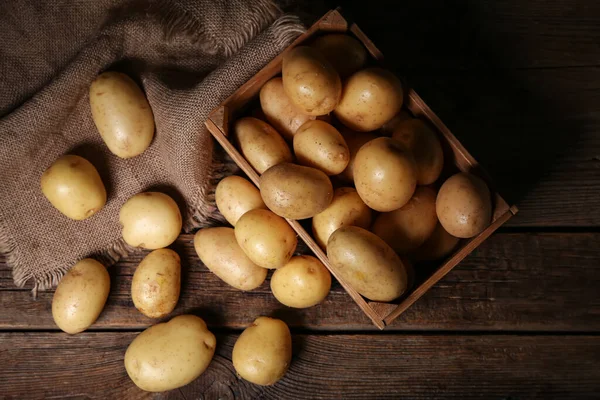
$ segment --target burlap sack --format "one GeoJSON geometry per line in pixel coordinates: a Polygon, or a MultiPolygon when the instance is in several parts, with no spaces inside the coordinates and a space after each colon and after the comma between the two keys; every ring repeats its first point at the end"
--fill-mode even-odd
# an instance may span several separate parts
{"type": "Polygon", "coordinates": [[[209,112],[278,53],[304,29],[298,20],[290,16],[279,17],[280,11],[273,2],[266,0],[183,0],[129,1],[97,0],[92,2],[19,0],[1,2],[0,10],[0,250],[7,254],[16,285],[22,286],[32,278],[36,289],[45,289],[57,284],[62,275],[79,259],[94,255],[109,265],[131,250],[122,243],[118,215],[120,207],[131,195],[150,189],[165,191],[177,200],[184,215],[184,230],[208,224],[214,211],[210,196],[214,181],[221,173],[221,163],[213,158],[213,141],[203,124],[209,112]],[[91,118],[88,95],[89,84],[98,73],[107,69],[122,70],[139,82],[147,96],[155,117],[156,133],[151,146],[140,156],[126,160],[114,156],[103,143],[91,118]],[[108,191],[108,202],[100,212],[85,221],[72,221],[54,209],[40,191],[40,176],[51,163],[65,153],[78,154],[90,160],[98,169],[108,191]]]}

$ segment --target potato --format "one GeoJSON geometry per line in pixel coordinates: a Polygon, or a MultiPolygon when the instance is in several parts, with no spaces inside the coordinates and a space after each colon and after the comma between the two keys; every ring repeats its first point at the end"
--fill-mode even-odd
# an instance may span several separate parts
{"type": "Polygon", "coordinates": [[[90,217],[103,208],[107,199],[105,187],[96,169],[87,159],[74,155],[65,155],[57,159],[41,176],[41,189],[43,194],[56,209],[69,218],[76,220],[83,220],[90,217]]]}
{"type": "Polygon", "coordinates": [[[140,262],[134,273],[131,286],[131,294],[134,305],[141,313],[151,318],[161,318],[173,311],[179,299],[181,283],[181,264],[179,255],[174,250],[162,248],[151,252],[140,262]]]}
{"type": "Polygon", "coordinates": [[[237,243],[233,229],[228,227],[217,227],[215,228],[205,228],[198,231],[194,237],[194,247],[200,259],[206,266],[211,271],[226,283],[235,288],[244,291],[252,290],[260,286],[264,281],[267,274],[267,270],[258,266],[252,262],[237,243]]]}
{"type": "Polygon", "coordinates": [[[307,122],[299,128],[293,139],[293,146],[295,154],[299,164],[319,169],[329,175],[335,175],[341,173],[346,167],[350,159],[350,155],[348,147],[344,139],[337,129],[324,121],[316,120],[307,122]]]}
{"type": "Polygon", "coordinates": [[[437,180],[441,173],[444,165],[444,157],[442,147],[439,139],[437,135],[424,121],[417,119],[410,119],[398,124],[393,133],[392,138],[400,142],[412,153],[416,163],[417,169],[417,183],[420,185],[428,185],[433,183],[437,180]]]}
{"type": "Polygon", "coordinates": [[[478,235],[490,224],[492,215],[492,208],[490,192],[484,181],[471,174],[462,172],[454,175],[445,181],[439,190],[436,202],[436,209],[439,221],[447,232],[452,235],[459,238],[469,238],[478,235]]]}
{"type": "Polygon", "coordinates": [[[161,392],[179,388],[193,381],[205,371],[213,358],[216,346],[216,337],[208,330],[204,321],[199,317],[192,315],[180,315],[165,323],[160,323],[150,327],[138,335],[127,348],[124,359],[125,368],[130,378],[140,389],[151,392],[161,392]]]}
{"type": "Polygon", "coordinates": [[[216,187],[215,198],[217,207],[226,220],[233,226],[235,226],[240,217],[247,212],[254,209],[267,209],[261,197],[259,190],[250,181],[238,176],[232,175],[221,180],[216,187]]]}
{"type": "Polygon", "coordinates": [[[263,316],[256,319],[252,325],[244,330],[237,340],[233,348],[232,357],[233,366],[238,374],[247,381],[260,385],[272,385],[284,376],[291,362],[292,352],[292,345],[291,334],[287,325],[281,320],[263,316]]]}
{"type": "Polygon", "coordinates": [[[453,236],[448,233],[439,222],[438,222],[434,231],[430,237],[417,249],[409,257],[415,261],[432,261],[444,258],[452,252],[457,245],[460,239],[453,236]]]}
{"type": "Polygon", "coordinates": [[[234,126],[233,139],[241,153],[256,171],[261,174],[271,167],[280,163],[292,161],[292,155],[290,149],[279,133],[275,129],[265,122],[253,117],[244,117],[237,121],[234,126]]]}
{"type": "Polygon", "coordinates": [[[333,199],[330,205],[323,211],[312,218],[312,230],[314,239],[321,248],[325,249],[329,238],[333,232],[343,226],[358,226],[367,229],[370,227],[372,218],[372,211],[362,200],[355,189],[350,187],[343,187],[335,189],[333,199]]]}
{"type": "Polygon", "coordinates": [[[401,110],[404,94],[400,80],[389,71],[375,67],[359,71],[349,77],[345,83],[341,99],[334,112],[335,116],[346,126],[354,131],[366,132],[378,129],[393,118],[401,110]]]}
{"type": "Polygon", "coordinates": [[[52,305],[52,316],[57,326],[66,333],[73,334],[79,333],[90,327],[96,320],[101,313],[107,300],[110,289],[110,277],[105,267],[95,259],[85,258],[76,263],[60,281],[53,296],[52,305]]]}
{"type": "Polygon", "coordinates": [[[408,276],[405,266],[397,254],[380,238],[374,234],[362,228],[354,226],[346,226],[337,230],[331,235],[327,245],[327,255],[329,260],[342,276],[356,291],[370,300],[386,302],[396,299],[406,291],[408,283],[408,276]]]}
{"type": "Polygon", "coordinates": [[[373,233],[380,237],[398,253],[403,254],[414,251],[426,241],[432,234],[438,222],[435,203],[436,201],[436,194],[434,190],[429,187],[418,187],[409,202],[402,207],[393,211],[380,214],[375,221],[372,228],[373,233]]]}
{"type": "Polygon", "coordinates": [[[262,110],[266,119],[286,140],[291,141],[298,128],[308,121],[315,119],[315,116],[306,115],[301,112],[288,97],[284,90],[282,78],[276,76],[264,84],[260,91],[260,102],[262,110]]]}
{"type": "Polygon", "coordinates": [[[331,202],[333,195],[333,189],[330,179],[321,171],[313,168],[287,163],[283,163],[269,169],[261,176],[259,184],[262,198],[269,209],[279,216],[290,219],[303,219],[312,217],[326,208],[331,202]]]}
{"type": "Polygon", "coordinates": [[[340,131],[349,149],[350,158],[347,167],[337,176],[347,183],[354,183],[354,164],[357,152],[363,145],[378,137],[371,133],[353,131],[345,127],[343,127],[340,131]]]}
{"type": "Polygon", "coordinates": [[[269,210],[257,209],[245,213],[239,220],[235,227],[234,231],[237,242],[252,262],[263,268],[274,269],[281,267],[287,263],[295,251],[297,243],[297,238],[295,232],[286,221],[269,210]]]}
{"type": "Polygon", "coordinates": [[[363,67],[367,61],[367,52],[364,46],[356,39],[346,34],[329,34],[318,37],[311,45],[318,50],[330,63],[336,70],[339,74],[341,78],[345,78],[363,67]]]}
{"type": "Polygon", "coordinates": [[[392,136],[393,133],[397,126],[405,121],[413,119],[412,115],[407,111],[403,109],[395,116],[381,127],[380,132],[383,136],[392,136]]]}
{"type": "Polygon", "coordinates": [[[340,76],[331,64],[315,48],[304,46],[298,46],[284,54],[282,65],[282,80],[284,89],[289,98],[302,113],[315,116],[327,114],[333,110],[339,102],[342,90],[342,86],[340,76]]]}
{"type": "Polygon", "coordinates": [[[370,208],[382,212],[392,211],[405,205],[410,199],[415,191],[417,180],[417,170],[413,155],[395,140],[386,137],[382,137],[371,141],[361,147],[356,156],[354,166],[354,180],[357,191],[361,198],[370,208]]]}
{"type": "Polygon", "coordinates": [[[152,250],[169,246],[174,242],[180,233],[182,228],[182,218],[178,207],[175,201],[167,195],[159,192],[144,192],[133,196],[124,203],[120,210],[119,219],[122,226],[122,236],[126,243],[135,247],[139,247],[152,250]]]}
{"type": "Polygon", "coordinates": [[[99,75],[91,84],[89,92],[90,106],[93,120],[103,140],[111,152],[121,158],[131,158],[143,153],[150,145],[153,138],[155,125],[152,111],[144,94],[133,80],[125,74],[117,72],[106,72],[99,75]]]}
{"type": "Polygon", "coordinates": [[[270,283],[272,292],[277,300],[288,307],[301,308],[311,307],[323,301],[329,293],[331,285],[331,276],[328,270],[317,258],[310,256],[295,256],[286,265],[278,269],[273,273],[270,283]]]}

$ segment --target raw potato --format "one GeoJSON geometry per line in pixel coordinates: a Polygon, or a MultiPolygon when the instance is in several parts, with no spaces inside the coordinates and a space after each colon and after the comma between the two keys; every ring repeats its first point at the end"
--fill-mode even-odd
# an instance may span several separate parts
{"type": "Polygon", "coordinates": [[[377,136],[371,133],[361,132],[356,132],[344,127],[340,131],[345,140],[348,147],[349,148],[350,158],[348,165],[338,176],[344,181],[348,183],[354,183],[354,178],[353,174],[356,155],[359,149],[368,142],[377,138],[377,136]]]}
{"type": "Polygon", "coordinates": [[[144,192],[135,195],[125,202],[120,211],[119,218],[121,224],[123,228],[122,231],[123,238],[127,244],[135,247],[139,247],[152,250],[169,246],[174,242],[180,233],[182,228],[182,218],[178,207],[175,201],[167,195],[159,192],[144,192]]]}
{"type": "Polygon", "coordinates": [[[260,189],[263,200],[269,209],[279,216],[290,219],[304,219],[312,217],[325,209],[331,202],[333,195],[333,188],[330,179],[321,171],[313,168],[287,163],[283,163],[269,169],[260,178],[260,189]]]}
{"type": "Polygon", "coordinates": [[[440,222],[446,231],[452,235],[459,238],[469,238],[478,235],[490,224],[492,215],[492,208],[490,192],[484,181],[471,174],[462,172],[454,175],[445,181],[439,190],[436,202],[436,208],[438,217],[440,222]]]}
{"type": "Polygon", "coordinates": [[[121,158],[129,158],[137,156],[146,150],[150,145],[154,135],[154,120],[151,108],[144,94],[135,82],[125,74],[117,72],[106,72],[99,75],[91,84],[89,94],[90,104],[93,120],[103,140],[111,152],[121,158]]]}
{"type": "Polygon", "coordinates": [[[291,334],[287,325],[281,320],[268,317],[258,317],[252,325],[244,330],[235,343],[232,354],[232,362],[237,373],[244,379],[252,383],[265,386],[274,384],[283,377],[290,365],[292,356],[292,345],[291,334]]]}
{"type": "Polygon", "coordinates": [[[254,209],[267,209],[261,197],[259,191],[250,181],[238,176],[233,175],[225,178],[220,181],[216,188],[215,199],[217,207],[226,220],[233,226],[235,226],[240,217],[245,213],[254,209]]]}
{"type": "Polygon", "coordinates": [[[334,113],[339,120],[350,129],[362,132],[372,131],[380,128],[394,117],[401,109],[404,94],[400,80],[395,75],[388,71],[380,68],[367,68],[352,75],[345,83],[341,99],[334,113]]]}
{"type": "Polygon", "coordinates": [[[234,126],[233,138],[242,154],[253,168],[260,174],[261,174],[271,167],[280,163],[292,161],[292,155],[290,149],[279,133],[275,129],[265,122],[253,117],[244,117],[237,121],[234,126]]]}
{"type": "Polygon", "coordinates": [[[405,205],[411,198],[415,190],[417,182],[417,170],[413,156],[401,144],[390,138],[382,137],[371,141],[361,147],[356,156],[354,167],[354,180],[357,191],[362,199],[370,208],[382,212],[392,211],[405,205]]]}
{"type": "Polygon", "coordinates": [[[406,268],[397,254],[379,237],[365,229],[353,226],[340,228],[331,235],[327,245],[327,256],[332,264],[349,284],[358,292],[370,300],[385,302],[394,300],[403,294],[407,289],[408,279],[406,268]]]}
{"type": "Polygon", "coordinates": [[[329,34],[318,37],[311,45],[318,50],[330,63],[337,71],[341,78],[345,78],[363,67],[367,61],[367,52],[363,45],[356,39],[346,34],[329,34]]]}
{"type": "Polygon", "coordinates": [[[408,120],[412,120],[413,118],[409,112],[403,109],[395,116],[389,121],[381,127],[380,131],[383,136],[391,136],[398,125],[408,120]]]}
{"type": "Polygon", "coordinates": [[[237,243],[233,229],[228,227],[217,227],[215,228],[205,228],[198,231],[194,237],[194,247],[200,259],[207,267],[212,272],[226,283],[235,288],[244,291],[252,290],[260,286],[264,281],[267,274],[267,270],[258,266],[252,262],[237,243]]]}
{"type": "Polygon", "coordinates": [[[307,122],[299,128],[293,139],[293,146],[295,154],[299,164],[319,169],[329,175],[335,175],[340,173],[345,169],[348,164],[350,157],[349,149],[344,139],[337,129],[324,121],[316,120],[307,122]]]}
{"type": "Polygon", "coordinates": [[[271,289],[273,294],[277,300],[288,307],[301,308],[305,308],[313,306],[323,301],[329,293],[331,285],[331,275],[325,266],[317,259],[311,256],[295,256],[286,265],[276,270],[271,278],[271,289]]]}
{"type": "Polygon", "coordinates": [[[417,168],[417,183],[420,185],[428,185],[434,183],[438,178],[442,171],[444,163],[444,157],[442,147],[439,139],[435,132],[423,121],[418,119],[410,119],[398,124],[393,133],[392,138],[398,141],[408,148],[414,156],[417,168]]]}
{"type": "Polygon", "coordinates": [[[87,159],[74,155],[65,155],[56,160],[41,176],[41,190],[44,195],[56,209],[69,218],[76,220],[83,220],[95,214],[105,205],[107,197],[104,185],[96,169],[87,159]]]}
{"type": "Polygon", "coordinates": [[[269,269],[275,269],[281,267],[287,263],[295,251],[297,243],[297,238],[295,233],[288,223],[282,218],[268,210],[256,209],[245,213],[239,220],[235,227],[235,236],[238,243],[247,256],[256,264],[261,267],[269,269]]]}
{"type": "Polygon", "coordinates": [[[289,98],[300,111],[308,115],[318,116],[327,114],[333,110],[339,102],[342,91],[342,86],[340,76],[334,68],[319,51],[311,47],[303,46],[298,46],[284,54],[282,65],[282,77],[284,89],[289,98]]]}
{"type": "Polygon", "coordinates": [[[418,187],[409,202],[402,207],[393,211],[380,214],[373,225],[372,231],[394,249],[397,253],[404,254],[414,251],[420,246],[431,236],[435,229],[438,222],[436,211],[436,194],[434,190],[429,187],[418,187]]]}
{"type": "Polygon", "coordinates": [[[358,226],[367,229],[370,227],[372,218],[372,211],[362,200],[355,189],[350,187],[343,187],[335,190],[333,199],[330,205],[323,211],[312,218],[312,230],[314,239],[321,248],[325,250],[329,238],[333,232],[343,226],[358,226]]]}
{"type": "Polygon", "coordinates": [[[314,116],[304,114],[297,108],[284,91],[282,78],[276,76],[264,84],[260,91],[260,104],[265,117],[268,121],[286,140],[291,141],[298,128],[308,121],[316,119],[314,116]]]}
{"type": "Polygon", "coordinates": [[[145,330],[134,339],[127,349],[124,360],[126,371],[130,378],[140,389],[151,392],[161,392],[179,388],[193,381],[205,371],[213,358],[216,346],[216,337],[208,330],[204,321],[199,317],[192,315],[180,315],[165,323],[160,323],[145,330]]]}
{"type": "Polygon", "coordinates": [[[80,261],[62,278],[57,287],[52,300],[52,316],[57,326],[66,333],[75,334],[84,331],[92,325],[101,313],[107,300],[110,289],[110,278],[106,269],[102,264],[95,260],[88,258],[80,261]]]}
{"type": "Polygon", "coordinates": [[[131,294],[134,305],[141,313],[151,318],[160,318],[168,314],[173,311],[179,299],[181,283],[181,264],[179,255],[175,251],[168,249],[159,249],[153,251],[146,256],[137,267],[133,276],[131,287],[131,294]]]}
{"type": "Polygon", "coordinates": [[[424,244],[417,249],[411,256],[412,259],[416,261],[432,261],[444,258],[452,252],[457,245],[460,239],[453,236],[448,233],[439,222],[438,222],[434,231],[430,237],[426,240],[424,244]]]}

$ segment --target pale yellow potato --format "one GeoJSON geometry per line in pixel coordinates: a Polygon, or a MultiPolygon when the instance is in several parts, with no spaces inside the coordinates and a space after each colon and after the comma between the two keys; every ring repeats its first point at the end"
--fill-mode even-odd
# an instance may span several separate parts
{"type": "Polygon", "coordinates": [[[148,254],[140,263],[137,267],[133,276],[131,287],[131,294],[134,305],[141,313],[151,318],[161,318],[173,311],[179,299],[181,284],[181,264],[179,255],[175,251],[164,248],[155,250],[148,254]]]}
{"type": "Polygon", "coordinates": [[[346,226],[337,230],[331,235],[327,245],[327,255],[329,260],[347,282],[359,293],[370,300],[386,302],[396,299],[406,291],[408,284],[408,277],[406,267],[392,248],[376,235],[362,228],[354,226],[346,226]]]}
{"type": "Polygon", "coordinates": [[[143,153],[151,144],[154,134],[155,127],[153,114],[149,104],[144,94],[135,82],[125,74],[117,72],[106,72],[101,74],[92,82],[89,92],[90,106],[93,120],[103,140],[111,152],[121,158],[131,158],[143,153]]]}
{"type": "Polygon", "coordinates": [[[380,214],[375,221],[371,231],[381,238],[399,254],[406,254],[415,250],[420,246],[432,235],[438,222],[436,211],[436,194],[434,190],[429,187],[418,187],[409,202],[402,207],[393,211],[380,214]]]}
{"type": "Polygon", "coordinates": [[[244,291],[252,290],[260,286],[264,281],[267,275],[267,269],[258,266],[247,256],[237,242],[233,229],[228,227],[217,227],[213,228],[205,228],[198,231],[194,237],[194,247],[198,256],[208,269],[226,283],[235,288],[244,291]]]}
{"type": "Polygon", "coordinates": [[[207,369],[214,355],[216,344],[216,338],[208,329],[204,321],[199,317],[192,315],[180,315],[165,323],[160,323],[150,327],[138,335],[127,348],[124,359],[124,364],[128,375],[135,385],[144,391],[153,392],[163,392],[184,386],[196,379],[207,369]]]}
{"type": "Polygon", "coordinates": [[[262,86],[259,96],[262,110],[266,119],[286,140],[291,141],[298,128],[308,121],[316,119],[315,117],[302,113],[300,109],[294,105],[285,92],[283,86],[283,82],[281,77],[274,77],[262,86]]]}
{"type": "Polygon", "coordinates": [[[412,153],[416,163],[417,169],[417,183],[420,185],[428,185],[433,183],[437,180],[441,173],[444,165],[444,157],[442,147],[439,139],[437,135],[424,121],[417,119],[410,119],[398,124],[392,133],[392,138],[400,142],[412,153]]]}
{"type": "Polygon", "coordinates": [[[65,155],[57,159],[41,176],[41,189],[43,194],[56,209],[69,218],[76,220],[83,220],[90,217],[102,209],[106,202],[107,196],[104,185],[96,169],[87,159],[74,155],[65,155]]]}
{"type": "Polygon", "coordinates": [[[372,211],[362,200],[355,189],[350,187],[343,187],[335,189],[333,199],[330,205],[323,211],[312,218],[312,230],[314,239],[321,248],[325,250],[329,238],[333,232],[343,226],[358,226],[367,229],[370,227],[372,219],[372,211]]]}
{"type": "Polygon", "coordinates": [[[344,139],[337,129],[328,123],[320,120],[316,120],[307,122],[298,129],[293,139],[293,149],[299,164],[319,169],[329,175],[335,175],[341,173],[346,167],[350,159],[350,155],[348,147],[344,139]]]}
{"type": "Polygon", "coordinates": [[[245,213],[238,221],[235,227],[234,231],[237,242],[249,258],[256,264],[261,267],[269,269],[275,269],[281,267],[287,263],[295,251],[297,243],[296,233],[285,220],[269,210],[257,209],[245,213]]]}
{"type": "Polygon", "coordinates": [[[237,373],[244,379],[252,383],[265,386],[274,384],[284,376],[290,365],[292,356],[292,345],[291,334],[287,325],[281,320],[263,316],[256,319],[253,324],[244,330],[237,340],[233,348],[232,357],[233,365],[237,373]]]}
{"type": "Polygon", "coordinates": [[[333,189],[331,181],[322,171],[312,168],[289,163],[283,163],[269,169],[259,178],[261,197],[269,209],[279,216],[290,219],[304,219],[312,217],[325,209],[331,202],[333,195],[333,189]]]}
{"type": "Polygon", "coordinates": [[[386,137],[380,137],[369,142],[361,147],[355,158],[354,169],[354,182],[358,193],[367,206],[377,211],[384,212],[395,210],[405,205],[411,198],[416,188],[417,180],[417,168],[412,154],[396,141],[386,137]]]}
{"type": "Polygon", "coordinates": [[[54,294],[52,302],[52,316],[57,326],[66,333],[75,334],[84,331],[94,323],[104,308],[110,289],[110,278],[105,266],[93,259],[87,258],[81,260],[72,267],[59,283],[54,294]]]}
{"type": "Polygon", "coordinates": [[[340,76],[334,68],[320,52],[312,47],[298,46],[284,54],[282,65],[282,79],[285,92],[296,107],[304,114],[316,116],[328,114],[335,108],[341,98],[342,86],[340,76]]]}
{"type": "Polygon", "coordinates": [[[311,45],[319,51],[331,64],[337,71],[342,79],[361,69],[366,64],[368,55],[365,47],[356,39],[348,35],[334,33],[318,37],[311,45]]]}
{"type": "Polygon", "coordinates": [[[350,76],[345,83],[341,99],[334,112],[335,116],[346,126],[353,130],[363,132],[373,131],[380,128],[394,117],[401,110],[404,95],[401,82],[394,74],[381,68],[374,67],[361,70],[350,76]]]}
{"type": "Polygon", "coordinates": [[[271,167],[280,163],[292,161],[292,155],[289,147],[279,133],[271,126],[265,122],[253,117],[243,117],[234,124],[233,139],[241,153],[252,167],[260,174],[261,174],[271,167]]]}
{"type": "Polygon", "coordinates": [[[174,242],[180,233],[182,228],[182,219],[180,211],[175,201],[167,195],[159,192],[144,192],[133,196],[125,202],[121,208],[119,216],[119,220],[122,226],[122,236],[126,243],[135,247],[139,247],[152,250],[169,246],[174,242]]]}
{"type": "Polygon", "coordinates": [[[221,180],[216,187],[215,198],[217,207],[226,220],[233,226],[235,226],[240,217],[247,212],[254,209],[267,209],[261,197],[260,192],[256,186],[247,180],[238,176],[232,175],[221,180]]]}
{"type": "Polygon", "coordinates": [[[354,166],[356,155],[361,147],[368,142],[377,138],[375,134],[364,132],[356,132],[349,129],[350,128],[343,127],[340,131],[349,149],[350,158],[347,167],[337,176],[347,183],[354,183],[354,166]]]}
{"type": "Polygon", "coordinates": [[[322,302],[327,296],[330,290],[331,284],[331,274],[327,269],[317,258],[310,256],[295,256],[286,265],[278,269],[273,273],[270,283],[272,292],[276,299],[283,304],[289,307],[298,308],[304,308],[311,307],[322,302]]]}
{"type": "Polygon", "coordinates": [[[447,232],[452,235],[459,238],[469,238],[477,235],[487,228],[491,222],[492,212],[492,206],[490,192],[484,181],[472,174],[462,172],[454,175],[446,180],[439,190],[436,202],[436,209],[439,221],[447,232]]]}
{"type": "Polygon", "coordinates": [[[453,236],[448,233],[439,222],[438,222],[434,231],[430,237],[417,249],[409,257],[415,261],[432,261],[441,259],[449,255],[456,247],[460,240],[460,239],[453,236]]]}

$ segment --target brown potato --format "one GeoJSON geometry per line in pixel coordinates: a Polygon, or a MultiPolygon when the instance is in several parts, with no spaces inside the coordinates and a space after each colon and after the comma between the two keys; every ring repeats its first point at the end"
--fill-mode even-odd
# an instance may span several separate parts
{"type": "Polygon", "coordinates": [[[448,233],[439,222],[438,222],[434,231],[430,237],[417,249],[409,257],[415,261],[432,261],[444,258],[452,252],[456,247],[460,240],[460,239],[453,236],[448,233]]]}
{"type": "Polygon", "coordinates": [[[356,39],[346,34],[338,34],[334,33],[318,37],[312,44],[331,64],[337,71],[341,78],[345,78],[363,67],[367,61],[367,51],[363,45],[356,39]]]}
{"type": "Polygon", "coordinates": [[[288,263],[274,272],[270,282],[272,292],[277,300],[288,307],[301,308],[311,307],[323,301],[329,293],[331,285],[331,276],[328,270],[317,258],[310,256],[295,256],[288,263]]]}
{"type": "Polygon", "coordinates": [[[400,112],[389,121],[381,127],[380,132],[383,136],[392,136],[393,132],[397,126],[405,121],[413,119],[412,115],[406,110],[402,109],[400,112]]]}
{"type": "Polygon", "coordinates": [[[341,173],[346,167],[349,161],[350,156],[348,147],[342,135],[331,125],[323,121],[316,120],[307,122],[299,128],[293,140],[293,146],[295,154],[299,164],[319,169],[329,175],[335,175],[341,173]]]}
{"type": "Polygon", "coordinates": [[[340,131],[349,149],[350,159],[345,169],[338,176],[342,181],[349,183],[354,183],[354,165],[357,152],[363,145],[378,137],[374,134],[365,132],[356,132],[349,129],[350,128],[343,127],[340,131]]]}
{"type": "Polygon", "coordinates": [[[240,217],[245,213],[254,209],[267,209],[256,186],[247,180],[238,176],[232,175],[221,180],[216,187],[215,196],[216,205],[220,212],[231,225],[235,226],[240,217]]]}

